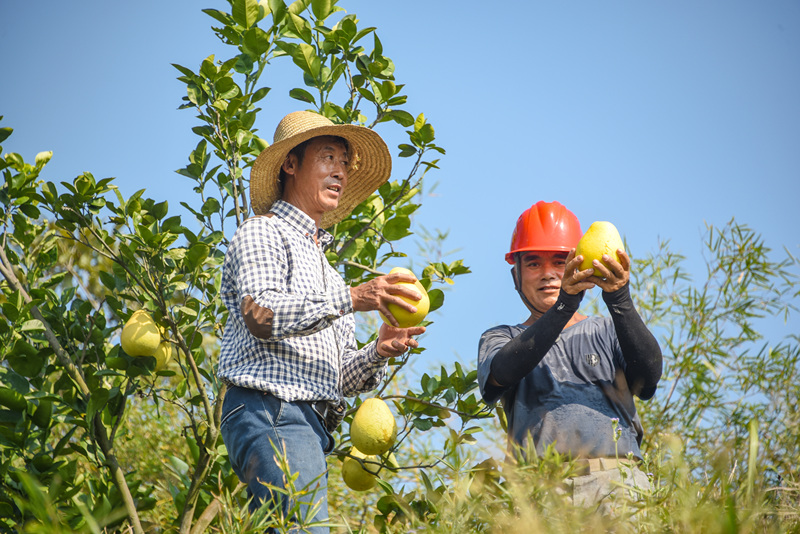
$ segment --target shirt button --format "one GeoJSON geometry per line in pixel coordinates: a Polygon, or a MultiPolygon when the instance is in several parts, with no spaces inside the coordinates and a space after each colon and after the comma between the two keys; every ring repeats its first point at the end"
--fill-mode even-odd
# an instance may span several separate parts
{"type": "Polygon", "coordinates": [[[343,316],[345,314],[345,310],[341,309],[339,311],[340,316],[343,316]]]}

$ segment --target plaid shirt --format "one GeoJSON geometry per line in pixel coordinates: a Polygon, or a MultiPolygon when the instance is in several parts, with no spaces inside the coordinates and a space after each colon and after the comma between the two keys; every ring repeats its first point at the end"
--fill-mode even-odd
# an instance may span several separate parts
{"type": "Polygon", "coordinates": [[[374,389],[383,377],[386,369],[386,360],[378,355],[375,341],[358,350],[356,346],[354,312],[349,288],[323,255],[323,248],[334,240],[329,233],[317,228],[313,220],[296,207],[278,200],[271,208],[272,217],[253,217],[242,223],[235,233],[226,254],[220,296],[230,313],[221,344],[218,373],[221,379],[231,384],[267,392],[286,401],[340,400],[341,396],[351,396],[374,389]],[[255,305],[273,315],[268,337],[262,339],[253,335],[245,322],[242,310],[243,298],[252,297],[255,305]],[[320,244],[314,241],[315,231],[320,244]]]}

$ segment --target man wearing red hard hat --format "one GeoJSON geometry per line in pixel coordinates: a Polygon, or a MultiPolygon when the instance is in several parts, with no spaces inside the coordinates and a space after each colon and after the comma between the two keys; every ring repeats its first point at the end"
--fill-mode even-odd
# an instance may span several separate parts
{"type": "Polygon", "coordinates": [[[524,212],[517,221],[506,261],[511,264],[515,287],[531,315],[521,324],[496,326],[483,333],[479,342],[478,375],[482,396],[487,403],[501,402],[508,421],[509,441],[522,450],[530,446],[540,455],[550,446],[576,460],[578,475],[569,480],[573,502],[582,505],[608,504],[603,499],[626,486],[650,487],[647,477],[635,464],[642,458],[640,447],[643,431],[632,396],[645,400],[654,396],[662,371],[662,355],[659,345],[635,309],[629,291],[630,259],[624,251],[618,250],[619,262],[606,255],[589,269],[579,270],[583,257],[575,255],[575,248],[582,235],[578,218],[560,203],[540,201],[524,212]],[[611,317],[587,317],[577,312],[584,293],[596,286],[600,287],[611,317]]]}

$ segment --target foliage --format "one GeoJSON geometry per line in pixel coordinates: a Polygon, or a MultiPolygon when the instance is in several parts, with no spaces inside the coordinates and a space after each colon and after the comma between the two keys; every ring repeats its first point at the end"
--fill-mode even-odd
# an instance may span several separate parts
{"type": "Polygon", "coordinates": [[[656,434],[675,433],[682,437],[692,461],[703,463],[702,452],[730,445],[743,451],[751,424],[757,425],[762,444],[758,465],[770,472],[775,484],[780,478],[798,481],[796,459],[800,453],[800,437],[796,406],[800,385],[800,339],[796,334],[771,346],[760,331],[771,324],[764,319],[787,319],[795,310],[799,263],[790,255],[776,262],[762,237],[748,227],[732,220],[722,228],[708,227],[705,242],[707,274],[700,284],[694,285],[682,265],[682,257],[669,251],[668,244],[662,243],[660,253],[640,261],[635,272],[639,307],[647,323],[661,335],[661,344],[667,359],[659,394],[640,409],[647,430],[656,434]]]}
{"type": "MultiPolygon", "coordinates": [[[[260,532],[268,524],[283,530],[291,523],[264,512],[250,517],[243,488],[231,470],[218,428],[224,389],[213,372],[228,313],[218,298],[222,262],[230,233],[250,214],[246,183],[250,165],[267,143],[254,126],[270,91],[260,80],[269,65],[289,61],[303,82],[288,95],[337,122],[401,130],[406,139],[397,146],[394,177],[336,227],[328,258],[352,285],[369,279],[406,255],[429,170],[436,170],[443,152],[425,115],[406,111],[407,98],[374,27],[366,27],[331,0],[299,0],[287,6],[282,0],[228,0],[229,10],[207,9],[217,35],[234,52],[227,58],[206,57],[197,69],[174,65],[187,89],[182,106],[197,113],[199,141],[178,173],[191,181],[197,200],[181,204],[195,219],[186,224],[166,203],[147,198],[143,190],[126,197],[109,178],[99,180],[87,173],[57,184],[40,177],[52,153],[40,152],[31,165],[15,153],[2,154],[0,278],[0,531],[51,532],[260,532]],[[148,309],[179,356],[169,368],[156,371],[154,358],[128,356],[118,345],[119,328],[136,309],[148,309]]],[[[400,423],[395,465],[384,460],[379,490],[355,495],[340,482],[339,468],[349,449],[347,427],[361,399],[353,399],[337,438],[329,476],[332,520],[344,531],[492,532],[497,531],[800,531],[796,505],[798,497],[798,337],[771,346],[758,331],[763,320],[792,317],[797,292],[797,261],[791,256],[776,262],[759,235],[732,220],[726,227],[707,229],[708,276],[696,286],[668,246],[635,264],[633,284],[638,307],[659,335],[666,358],[664,383],[653,400],[638,405],[647,432],[645,450],[654,488],[614,517],[601,516],[568,505],[558,490],[571,462],[552,453],[519,465],[500,464],[505,436],[491,409],[480,402],[474,368],[457,363],[409,382],[408,366],[424,348],[391,361],[388,378],[375,393],[391,403],[400,423]]],[[[459,260],[444,262],[444,234],[423,231],[420,276],[436,309],[444,305],[444,293],[436,284],[448,285],[470,270],[459,260]]],[[[373,330],[361,327],[358,341],[367,343],[373,330]]],[[[11,128],[0,128],[0,144],[12,133],[11,128]]]]}

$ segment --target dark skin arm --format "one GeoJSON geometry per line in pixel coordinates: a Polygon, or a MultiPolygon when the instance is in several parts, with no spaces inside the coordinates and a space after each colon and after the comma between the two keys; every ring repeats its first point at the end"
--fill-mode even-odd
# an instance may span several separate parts
{"type": "Polygon", "coordinates": [[[630,259],[624,251],[618,250],[620,261],[616,262],[607,255],[602,256],[608,267],[595,259],[592,270],[576,271],[583,258],[574,256],[574,249],[568,256],[558,301],[519,336],[513,339],[496,354],[492,363],[492,373],[488,380],[491,385],[503,387],[515,385],[537,365],[552,346],[562,330],[582,318],[576,313],[583,291],[599,285],[603,290],[603,298],[609,307],[626,364],[626,379],[632,392],[644,399],[651,398],[662,372],[662,355],[657,342],[645,325],[633,306],[629,293],[629,283],[630,259]],[[601,274],[603,278],[592,276],[595,271],[601,274]]]}
{"type": "Polygon", "coordinates": [[[659,344],[635,309],[629,293],[629,274],[631,262],[627,254],[622,250],[618,250],[619,263],[605,254],[602,258],[608,267],[594,260],[594,267],[606,280],[599,279],[594,283],[604,289],[602,296],[609,309],[626,364],[626,379],[632,392],[643,399],[650,399],[654,394],[663,370],[663,358],[659,344]]]}

